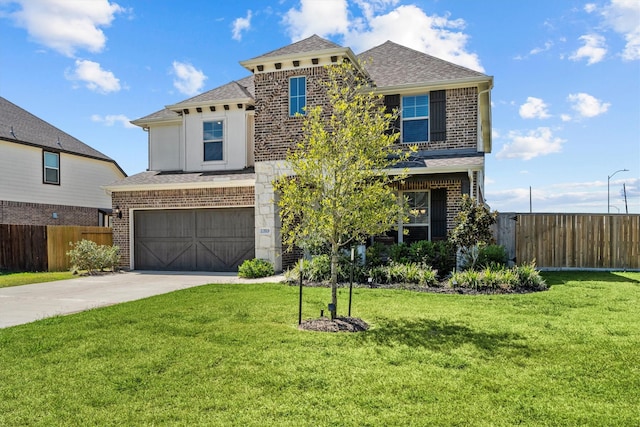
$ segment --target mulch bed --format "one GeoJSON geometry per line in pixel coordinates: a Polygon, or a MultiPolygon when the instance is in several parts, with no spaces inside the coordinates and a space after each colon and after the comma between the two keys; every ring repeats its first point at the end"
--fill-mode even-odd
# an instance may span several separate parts
{"type": "MultiPolygon", "coordinates": [[[[479,290],[463,287],[449,287],[443,283],[439,286],[422,286],[414,284],[370,284],[354,283],[353,288],[370,288],[381,289],[404,290],[419,292],[446,294],[484,295],[509,294],[523,294],[537,292],[547,290],[546,288],[537,290],[526,288],[511,288],[479,289],[479,290]]],[[[304,281],[304,287],[330,287],[330,283],[318,282],[312,282],[304,281]]],[[[338,283],[338,288],[349,288],[349,283],[338,283]]],[[[298,286],[298,283],[288,283],[292,286],[298,286]]]]}
{"type": "Polygon", "coordinates": [[[301,330],[324,332],[360,332],[368,330],[369,326],[366,322],[359,318],[349,317],[337,317],[332,320],[327,317],[322,317],[317,319],[312,319],[304,321],[297,327],[301,330]]]}

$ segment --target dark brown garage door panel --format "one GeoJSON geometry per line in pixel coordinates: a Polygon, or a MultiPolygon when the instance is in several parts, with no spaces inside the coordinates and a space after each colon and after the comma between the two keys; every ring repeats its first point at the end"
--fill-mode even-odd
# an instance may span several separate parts
{"type": "Polygon", "coordinates": [[[254,208],[230,208],[225,209],[162,210],[136,211],[134,217],[134,248],[135,268],[142,270],[237,271],[237,267],[245,260],[255,257],[254,224],[254,208]]]}

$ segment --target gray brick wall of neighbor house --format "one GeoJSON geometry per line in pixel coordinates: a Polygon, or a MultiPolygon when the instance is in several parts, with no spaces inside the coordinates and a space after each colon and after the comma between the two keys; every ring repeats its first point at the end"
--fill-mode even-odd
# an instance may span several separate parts
{"type": "Polygon", "coordinates": [[[130,268],[130,244],[129,225],[130,221],[129,214],[129,209],[195,208],[206,208],[244,206],[255,206],[254,187],[230,187],[228,188],[210,188],[194,189],[116,192],[112,194],[113,207],[118,206],[122,213],[122,218],[113,217],[113,228],[114,244],[120,247],[120,266],[126,269],[130,268]]]}
{"type": "Polygon", "coordinates": [[[47,204],[32,203],[9,201],[0,201],[0,224],[39,225],[64,225],[95,226],[99,226],[99,211],[95,208],[47,204]]]}
{"type": "Polygon", "coordinates": [[[256,102],[255,125],[255,162],[285,159],[287,150],[302,138],[302,117],[289,117],[288,85],[290,76],[307,76],[307,106],[329,105],[325,89],[321,82],[328,81],[327,70],[322,66],[283,71],[279,71],[255,75],[255,96],[256,102]]]}

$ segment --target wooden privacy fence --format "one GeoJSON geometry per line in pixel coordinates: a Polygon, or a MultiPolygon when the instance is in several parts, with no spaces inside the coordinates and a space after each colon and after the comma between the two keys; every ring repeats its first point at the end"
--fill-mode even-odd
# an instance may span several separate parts
{"type": "Polygon", "coordinates": [[[640,214],[533,214],[501,213],[496,228],[496,241],[505,246],[510,258],[519,264],[535,260],[539,268],[640,269],[640,214]]]}
{"type": "Polygon", "coordinates": [[[71,268],[69,258],[65,253],[71,249],[70,242],[74,243],[84,239],[93,241],[100,245],[112,245],[112,232],[111,228],[102,227],[76,226],[47,226],[47,242],[48,264],[48,271],[63,271],[71,268]]]}
{"type": "Polygon", "coordinates": [[[16,225],[0,224],[0,269],[12,271],[46,271],[48,263],[47,244],[47,226],[16,225]]]}
{"type": "Polygon", "coordinates": [[[112,245],[112,228],[81,226],[45,226],[23,225],[8,225],[0,224],[0,269],[12,271],[63,271],[71,268],[66,252],[71,249],[70,242],[74,243],[83,239],[91,240],[101,245],[112,245]]]}

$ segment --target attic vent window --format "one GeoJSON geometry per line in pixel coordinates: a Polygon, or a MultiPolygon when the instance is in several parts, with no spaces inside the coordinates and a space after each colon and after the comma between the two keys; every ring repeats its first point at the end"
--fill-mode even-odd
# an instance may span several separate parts
{"type": "Polygon", "coordinates": [[[243,109],[243,104],[239,103],[237,105],[238,109],[243,109]]]}
{"type": "Polygon", "coordinates": [[[257,67],[258,71],[262,72],[264,69],[264,65],[258,65],[257,67]]]}
{"type": "Polygon", "coordinates": [[[211,112],[215,112],[216,111],[216,107],[214,106],[210,106],[209,108],[211,112]]]}
{"type": "Polygon", "coordinates": [[[196,110],[199,114],[200,113],[202,112],[202,108],[201,107],[197,107],[196,110]]]}
{"type": "Polygon", "coordinates": [[[337,62],[337,58],[339,57],[336,56],[331,56],[331,62],[333,63],[337,62]]]}
{"type": "Polygon", "coordinates": [[[280,68],[281,70],[282,65],[281,63],[275,63],[275,68],[279,70],[280,68]]]}
{"type": "Polygon", "coordinates": [[[184,114],[189,114],[190,113],[189,109],[183,109],[184,114]]]}
{"type": "Polygon", "coordinates": [[[229,108],[229,105],[225,104],[224,106],[224,110],[229,110],[230,106],[229,108]]]}
{"type": "Polygon", "coordinates": [[[317,58],[312,58],[312,64],[317,65],[319,63],[319,59],[317,58]]]}
{"type": "Polygon", "coordinates": [[[298,60],[294,60],[293,62],[293,66],[295,67],[299,67],[300,63],[300,61],[298,60]]]}

